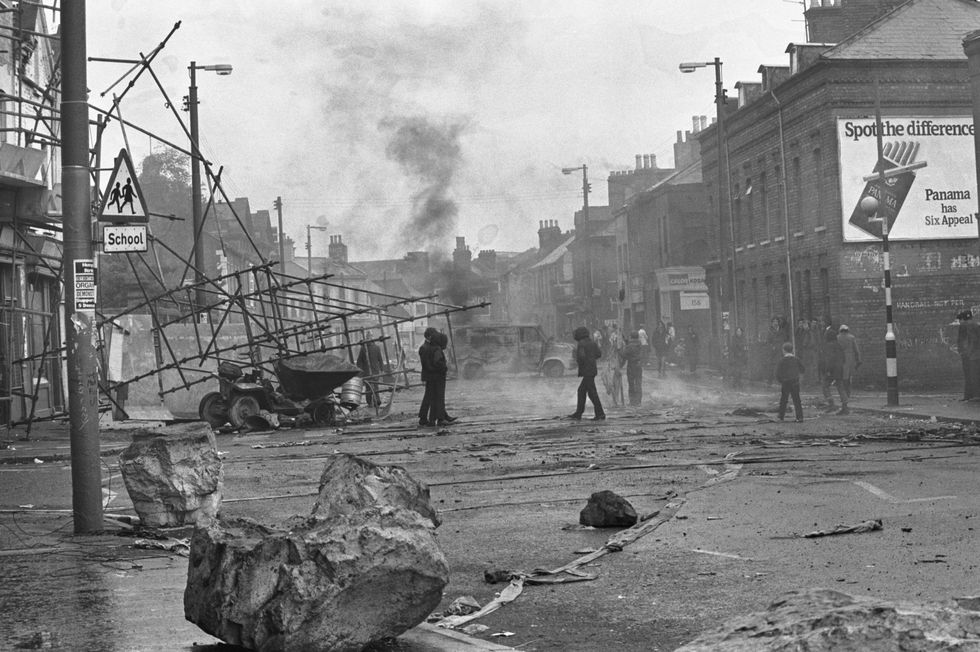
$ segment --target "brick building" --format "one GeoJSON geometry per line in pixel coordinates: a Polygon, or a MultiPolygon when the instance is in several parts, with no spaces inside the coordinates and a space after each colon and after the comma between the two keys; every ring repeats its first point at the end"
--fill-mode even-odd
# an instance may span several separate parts
{"type": "MultiPolygon", "coordinates": [[[[739,83],[738,109],[727,115],[725,127],[734,246],[721,255],[734,267],[736,310],[750,340],[763,341],[771,317],[827,320],[835,326],[846,322],[862,343],[865,363],[859,370],[855,386],[883,386],[885,315],[880,230],[856,206],[878,161],[874,113],[878,94],[887,167],[917,161],[925,166],[898,178],[898,210],[890,229],[892,286],[900,381],[903,387],[948,385],[959,381],[959,360],[954,352],[955,334],[948,326],[956,310],[980,304],[976,222],[977,200],[971,95],[962,40],[965,34],[980,27],[980,4],[972,0],[814,0],[805,11],[809,43],[789,44],[789,67],[760,67],[761,81],[739,83]]],[[[708,212],[716,216],[718,167],[717,125],[700,132],[708,212]]],[[[708,269],[708,288],[715,306],[723,296],[722,265],[708,269]]],[[[716,310],[713,336],[723,335],[716,310]]]]}

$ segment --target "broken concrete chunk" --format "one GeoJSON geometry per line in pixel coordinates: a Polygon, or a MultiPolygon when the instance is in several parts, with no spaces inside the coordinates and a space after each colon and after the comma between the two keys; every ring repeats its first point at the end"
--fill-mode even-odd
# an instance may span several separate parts
{"type": "Polygon", "coordinates": [[[133,435],[133,442],[119,456],[120,469],[129,495],[143,525],[162,527],[196,524],[202,525],[216,517],[220,505],[223,474],[213,432],[206,423],[194,423],[183,426],[168,426],[165,435],[162,431],[144,430],[133,435]]]}
{"type": "Polygon", "coordinates": [[[638,519],[636,511],[628,501],[612,491],[605,490],[591,494],[586,506],[581,510],[579,520],[580,524],[595,527],[630,527],[636,524],[638,519]]]}
{"type": "Polygon", "coordinates": [[[765,612],[732,618],[722,625],[679,648],[677,652],[719,652],[766,651],[806,649],[811,652],[829,652],[843,650],[915,650],[919,652],[932,652],[975,649],[980,629],[976,612],[962,608],[952,601],[948,603],[906,603],[859,597],[828,589],[811,589],[790,593],[771,604],[765,612]]]}
{"type": "Polygon", "coordinates": [[[429,490],[425,484],[416,481],[400,466],[380,466],[366,460],[347,454],[337,454],[330,457],[320,477],[319,493],[311,514],[327,518],[336,515],[349,514],[368,505],[393,506],[415,511],[437,527],[442,523],[437,511],[431,506],[429,490]]]}
{"type": "Polygon", "coordinates": [[[398,508],[376,507],[351,514],[298,518],[281,526],[268,527],[246,520],[218,521],[193,533],[184,602],[185,618],[227,643],[261,651],[354,651],[382,638],[398,636],[418,624],[439,604],[450,573],[444,556],[435,541],[431,525],[415,512],[398,508]]]}

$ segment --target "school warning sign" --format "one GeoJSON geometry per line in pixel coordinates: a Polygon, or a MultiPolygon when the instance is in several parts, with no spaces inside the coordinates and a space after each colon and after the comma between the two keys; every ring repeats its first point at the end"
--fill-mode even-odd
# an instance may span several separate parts
{"type": "Polygon", "coordinates": [[[844,242],[875,241],[881,237],[882,222],[871,220],[860,208],[861,198],[873,195],[879,202],[878,218],[887,219],[889,240],[926,240],[978,238],[976,215],[978,209],[974,141],[973,116],[882,116],[883,160],[879,166],[877,150],[877,126],[875,118],[838,118],[838,133],[843,232],[844,242]],[[885,180],[865,178],[882,170],[903,170],[885,180]]]}

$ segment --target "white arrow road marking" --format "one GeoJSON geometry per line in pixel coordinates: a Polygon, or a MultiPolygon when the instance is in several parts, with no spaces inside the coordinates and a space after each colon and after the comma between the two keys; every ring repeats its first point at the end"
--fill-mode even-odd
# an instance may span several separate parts
{"type": "Polygon", "coordinates": [[[924,498],[906,499],[901,499],[893,496],[881,489],[869,483],[862,481],[854,481],[854,484],[866,490],[885,501],[894,504],[901,504],[921,502],[926,502],[938,500],[948,500],[958,498],[954,495],[948,495],[924,498]]]}

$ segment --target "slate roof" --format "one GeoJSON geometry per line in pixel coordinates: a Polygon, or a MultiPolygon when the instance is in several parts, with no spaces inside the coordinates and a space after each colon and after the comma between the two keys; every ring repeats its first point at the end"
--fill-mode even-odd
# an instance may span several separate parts
{"type": "Polygon", "coordinates": [[[962,39],[967,33],[980,28],[980,4],[974,0],[910,0],[857,32],[823,54],[821,58],[832,60],[912,60],[961,61],[966,59],[962,45],[962,39]]]}

